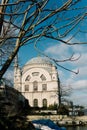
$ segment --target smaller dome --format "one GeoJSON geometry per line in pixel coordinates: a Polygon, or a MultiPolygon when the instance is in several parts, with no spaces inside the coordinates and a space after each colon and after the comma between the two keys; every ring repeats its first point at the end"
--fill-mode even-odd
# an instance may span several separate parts
{"type": "Polygon", "coordinates": [[[49,58],[45,57],[39,57],[41,56],[33,58],[26,63],[26,65],[31,64],[53,64],[51,60],[49,58]]]}

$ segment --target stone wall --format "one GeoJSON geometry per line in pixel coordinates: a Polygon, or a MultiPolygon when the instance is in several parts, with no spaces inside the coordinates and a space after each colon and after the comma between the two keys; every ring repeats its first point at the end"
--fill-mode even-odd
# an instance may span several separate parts
{"type": "Polygon", "coordinates": [[[87,116],[74,116],[72,117],[64,115],[65,116],[61,115],[49,115],[41,116],[33,115],[29,115],[31,116],[27,116],[27,119],[30,121],[40,119],[49,119],[55,122],[56,123],[58,123],[60,125],[87,125],[87,116]]]}

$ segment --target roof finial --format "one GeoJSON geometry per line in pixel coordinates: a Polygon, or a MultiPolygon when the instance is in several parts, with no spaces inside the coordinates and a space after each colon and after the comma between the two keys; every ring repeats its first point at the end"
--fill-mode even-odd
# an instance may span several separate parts
{"type": "Polygon", "coordinates": [[[14,66],[17,67],[18,67],[18,54],[17,54],[14,59],[14,66]]]}

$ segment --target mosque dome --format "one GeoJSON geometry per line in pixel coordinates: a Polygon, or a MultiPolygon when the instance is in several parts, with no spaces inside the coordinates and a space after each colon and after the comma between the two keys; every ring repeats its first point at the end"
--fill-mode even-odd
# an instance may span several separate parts
{"type": "Polygon", "coordinates": [[[41,56],[33,58],[26,63],[26,65],[31,64],[51,64],[49,65],[53,64],[51,60],[49,58],[45,57],[39,57],[41,56]]]}

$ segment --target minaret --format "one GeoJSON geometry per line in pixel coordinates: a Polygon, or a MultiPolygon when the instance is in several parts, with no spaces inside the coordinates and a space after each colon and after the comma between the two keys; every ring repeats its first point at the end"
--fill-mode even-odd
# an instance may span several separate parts
{"type": "Polygon", "coordinates": [[[14,61],[14,88],[18,90],[19,91],[21,91],[21,70],[18,63],[18,55],[16,55],[14,61]]]}

